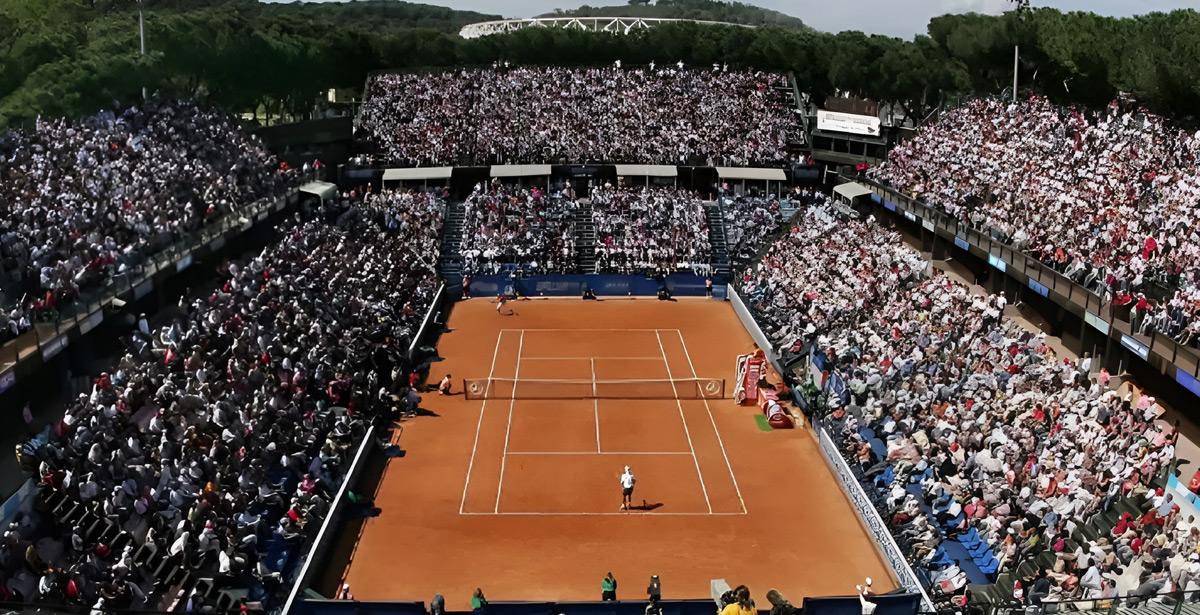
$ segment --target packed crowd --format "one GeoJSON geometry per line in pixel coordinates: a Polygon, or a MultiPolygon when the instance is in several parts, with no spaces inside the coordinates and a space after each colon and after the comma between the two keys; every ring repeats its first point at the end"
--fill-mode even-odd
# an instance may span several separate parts
{"type": "Polygon", "coordinates": [[[1106,377],[1089,379],[1090,365],[1057,356],[1041,334],[1034,334],[1003,316],[1004,296],[975,296],[964,286],[939,276],[898,291],[857,323],[830,335],[821,346],[824,364],[848,383],[834,423],[864,473],[887,472],[877,483],[887,489],[885,499],[893,527],[914,561],[932,571],[933,579],[961,589],[969,577],[940,544],[951,537],[972,552],[972,563],[985,575],[1008,569],[1050,548],[1061,552],[1075,528],[1113,498],[1141,492],[1173,458],[1172,431],[1157,423],[1148,397],[1135,407],[1107,386],[1106,377]]]}
{"type": "MultiPolygon", "coordinates": [[[[741,268],[750,264],[767,242],[779,229],[783,213],[780,200],[771,197],[754,195],[734,195],[723,189],[720,201],[723,211],[727,245],[731,262],[735,268],[741,268]]],[[[822,208],[829,202],[829,197],[818,190],[806,187],[796,189],[785,197],[783,202],[789,210],[797,209],[822,208]]]]}
{"type": "Polygon", "coordinates": [[[371,423],[414,411],[419,401],[409,379],[408,344],[437,289],[436,261],[441,212],[437,200],[395,193],[368,196],[336,224],[298,221],[282,232],[283,238],[250,259],[229,264],[210,294],[180,303],[178,317],[156,330],[141,320],[120,363],[97,378],[91,392],[73,401],[45,444],[21,455],[21,464],[38,478],[37,512],[7,530],[0,545],[0,589],[5,599],[78,604],[102,613],[124,608],[158,609],[175,599],[189,612],[212,609],[215,592],[228,588],[248,590],[246,601],[269,601],[287,568],[322,521],[357,444],[371,423]],[[209,589],[190,582],[178,596],[174,586],[184,575],[214,579],[209,589]]]}
{"type": "Polygon", "coordinates": [[[872,221],[842,220],[824,199],[800,212],[788,231],[769,246],[758,261],[743,271],[740,290],[763,330],[780,348],[797,352],[816,341],[816,335],[849,325],[925,271],[927,265],[916,252],[903,243],[898,233],[882,229],[872,221]]]}
{"type": "Polygon", "coordinates": [[[9,131],[0,137],[0,265],[3,277],[4,314],[0,315],[0,338],[7,339],[29,328],[36,319],[50,317],[86,289],[107,283],[111,276],[138,268],[146,257],[223,214],[234,211],[258,199],[281,192],[295,174],[283,169],[257,138],[242,131],[230,116],[187,102],[153,101],[118,112],[107,111],[79,120],[39,120],[33,129],[9,131]]]}
{"type": "Polygon", "coordinates": [[[770,197],[750,196],[722,196],[719,200],[723,213],[725,236],[730,261],[736,267],[745,266],[751,262],[766,239],[780,229],[780,205],[778,199],[770,197]]]}
{"type": "Polygon", "coordinates": [[[1017,103],[998,100],[977,100],[948,112],[919,131],[916,137],[890,151],[889,161],[874,171],[877,177],[1029,253],[1075,281],[1112,298],[1124,293],[1125,304],[1145,302],[1135,327],[1152,327],[1187,344],[1200,344],[1200,226],[1195,215],[1200,198],[1200,174],[1195,166],[1200,149],[1200,132],[1186,132],[1149,113],[1128,111],[1115,102],[1101,113],[1056,106],[1036,97],[1017,103]]]}
{"type": "Polygon", "coordinates": [[[1194,522],[1183,523],[1169,497],[1149,487],[1174,457],[1175,429],[1156,420],[1161,411],[1150,396],[1131,397],[1110,388],[1105,370],[1093,377],[1090,356],[1077,361],[1057,356],[1042,334],[1030,332],[1004,316],[1005,295],[981,296],[941,275],[925,277],[926,263],[894,234],[872,223],[840,219],[827,209],[813,207],[742,277],[741,288],[764,331],[783,348],[813,347],[816,367],[828,372],[829,425],[848,459],[879,492],[880,505],[900,546],[915,565],[943,590],[962,591],[968,582],[967,566],[989,578],[1045,552],[1055,553],[1054,566],[1017,586],[1018,599],[1033,601],[1099,598],[1134,592],[1153,593],[1189,574],[1179,587],[1200,582],[1200,564],[1192,557],[1200,538],[1194,522]],[[1076,530],[1094,513],[1121,499],[1151,497],[1137,521],[1127,517],[1109,536],[1082,542],[1076,530]],[[971,554],[966,561],[950,557],[950,552],[971,554]],[[946,541],[955,541],[962,549],[949,551],[946,541]]]}
{"type": "Polygon", "coordinates": [[[597,239],[596,250],[597,272],[667,274],[682,270],[688,270],[699,275],[707,275],[710,268],[710,240],[706,213],[699,195],[690,191],[673,188],[646,188],[620,189],[607,185],[592,192],[591,202],[597,239]]]}
{"type": "Polygon", "coordinates": [[[781,93],[774,88],[788,84],[785,75],[732,70],[725,67],[694,69],[680,65],[652,66],[637,68],[498,67],[429,73],[379,74],[370,81],[367,100],[356,119],[356,137],[378,149],[381,157],[394,164],[417,165],[613,162],[747,166],[778,165],[788,160],[788,144],[801,140],[802,132],[789,89],[781,93]]]}
{"type": "Polygon", "coordinates": [[[497,274],[508,264],[525,272],[533,274],[572,273],[576,268],[575,214],[577,203],[561,194],[548,195],[540,188],[523,189],[494,183],[490,185],[478,184],[464,203],[464,217],[461,247],[464,271],[469,274],[497,274]]]}

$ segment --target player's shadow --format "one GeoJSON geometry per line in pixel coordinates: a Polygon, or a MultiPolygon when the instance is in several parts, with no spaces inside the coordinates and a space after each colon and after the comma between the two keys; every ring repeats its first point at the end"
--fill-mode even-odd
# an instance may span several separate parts
{"type": "Polygon", "coordinates": [[[660,502],[656,503],[648,503],[644,500],[641,505],[630,506],[630,510],[645,511],[652,511],[662,507],[664,504],[660,502]]]}

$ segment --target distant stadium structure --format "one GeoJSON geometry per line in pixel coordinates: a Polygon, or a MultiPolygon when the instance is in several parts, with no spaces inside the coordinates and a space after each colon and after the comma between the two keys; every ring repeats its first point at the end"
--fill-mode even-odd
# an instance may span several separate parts
{"type": "Polygon", "coordinates": [[[706,25],[731,26],[750,28],[754,26],[729,22],[687,19],[638,17],[605,16],[601,17],[541,17],[488,21],[465,25],[458,34],[466,40],[490,35],[507,33],[527,28],[559,28],[625,34],[638,30],[642,30],[665,24],[687,22],[706,25]]]}

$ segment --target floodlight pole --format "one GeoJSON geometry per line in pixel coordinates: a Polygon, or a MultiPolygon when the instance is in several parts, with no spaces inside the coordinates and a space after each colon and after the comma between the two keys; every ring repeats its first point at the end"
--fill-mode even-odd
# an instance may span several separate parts
{"type": "MultiPolygon", "coordinates": [[[[140,49],[140,55],[144,64],[146,52],[144,25],[143,5],[144,0],[138,0],[139,37],[140,49]]],[[[142,87],[142,95],[144,102],[147,98],[147,90],[145,84],[142,87]]]]}
{"type": "MultiPolygon", "coordinates": [[[[1013,76],[1012,99],[1013,103],[1017,102],[1018,90],[1019,52],[1019,44],[1014,44],[1013,76]]],[[[1031,0],[1011,0],[1015,5],[1015,9],[1018,29],[1023,19],[1025,14],[1029,9],[1031,0]]]]}
{"type": "Polygon", "coordinates": [[[1019,45],[1014,45],[1013,75],[1012,96],[1012,100],[1014,103],[1017,101],[1018,81],[1019,51],[1019,45]]]}

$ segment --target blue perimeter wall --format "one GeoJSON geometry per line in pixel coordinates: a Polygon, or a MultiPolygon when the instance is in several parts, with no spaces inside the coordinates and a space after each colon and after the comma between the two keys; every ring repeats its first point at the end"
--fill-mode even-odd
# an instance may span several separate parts
{"type": "MultiPolygon", "coordinates": [[[[490,602],[480,615],[644,615],[645,600],[608,602],[490,602]]],[[[288,615],[426,615],[426,605],[422,602],[362,602],[352,601],[306,600],[288,615]]],[[[805,598],[802,604],[804,615],[861,615],[861,604],[857,597],[843,597],[805,598]]],[[[875,615],[917,615],[921,598],[920,594],[889,594],[874,597],[872,601],[877,605],[875,615]]],[[[662,600],[663,615],[716,615],[716,604],[710,599],[691,600],[662,600]]],[[[770,604],[758,604],[760,612],[768,611],[770,604]]]]}
{"type": "MultiPolygon", "coordinates": [[[[527,297],[550,296],[581,296],[584,288],[590,288],[597,296],[654,296],[664,284],[673,296],[705,296],[705,278],[694,274],[675,273],[662,278],[631,275],[603,274],[574,274],[542,275],[518,277],[507,275],[483,275],[471,277],[470,295],[478,297],[499,295],[503,292],[510,294],[515,291],[527,297]]],[[[713,290],[714,298],[725,299],[725,284],[714,283],[713,290]]]]}

